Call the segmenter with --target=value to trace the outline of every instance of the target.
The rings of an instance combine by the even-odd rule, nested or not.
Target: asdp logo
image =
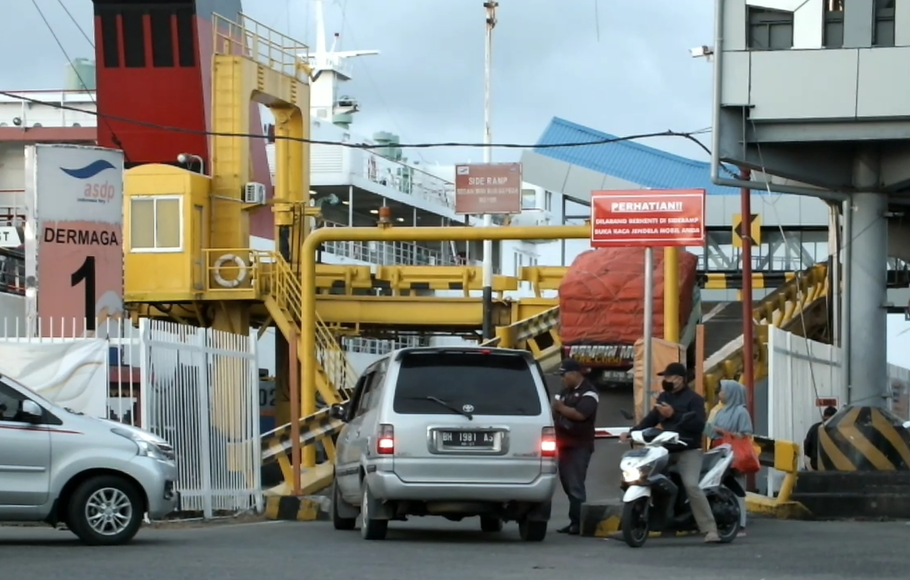
[[[116,170],[115,166],[107,160],[100,159],[80,168],[60,168],[63,172],[71,177],[85,181],[82,196],[76,201],[91,203],[107,203],[113,200],[116,194],[116,190],[115,186],[108,182],[97,179],[99,175],[109,170]]]

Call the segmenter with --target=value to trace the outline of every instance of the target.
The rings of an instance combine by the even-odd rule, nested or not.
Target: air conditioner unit
[[[265,203],[266,199],[266,189],[264,184],[256,182],[250,182],[245,184],[243,193],[244,203],[261,205]]]

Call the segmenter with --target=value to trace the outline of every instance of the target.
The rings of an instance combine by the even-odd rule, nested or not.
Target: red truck
[[[632,386],[631,371],[634,361],[634,343],[643,336],[644,308],[644,248],[600,248],[581,253],[569,268],[559,288],[560,318],[560,331],[565,357],[574,359],[591,369],[590,379],[602,387]],[[681,249],[679,253],[680,315],[681,342],[693,358],[695,327],[701,319],[700,291],[697,278],[698,257]],[[657,250],[654,254],[654,272],[653,337],[663,337],[664,273],[663,251]]]

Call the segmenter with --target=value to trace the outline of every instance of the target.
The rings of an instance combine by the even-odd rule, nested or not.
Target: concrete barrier
[[[746,498],[747,509],[749,513],[764,515],[782,519],[808,519],[813,516],[805,506],[791,497],[797,482],[799,470],[799,445],[793,442],[781,440],[776,440],[756,435],[753,439],[759,456],[759,460],[762,466],[773,468],[786,474],[776,497],[769,497],[754,493],[747,493]]]
[[[820,471],[848,472],[903,471],[910,471],[910,433],[903,425],[903,421],[885,409],[870,407],[847,407],[839,411],[819,429],[818,466]]]
[[[321,496],[296,496],[282,495],[266,497],[266,508],[265,512],[266,518],[271,520],[306,521],[329,520],[331,509],[331,499]]]
[[[815,517],[821,519],[868,518],[910,519],[910,471],[853,472],[802,472],[792,498],[798,501]]]
[[[618,532],[620,528],[623,505],[619,500],[607,501],[589,502],[582,505],[581,516],[580,535],[590,537],[608,537]]]

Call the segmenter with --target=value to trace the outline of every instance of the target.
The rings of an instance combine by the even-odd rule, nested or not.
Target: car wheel
[[[484,532],[500,532],[503,528],[503,522],[500,518],[496,517],[486,516],[481,516],[480,520],[481,526],[481,530]]]
[[[144,512],[140,493],[133,484],[120,477],[105,475],[91,478],[80,484],[69,499],[66,517],[66,521],[70,530],[85,543],[89,545],[120,545],[128,542],[135,536],[142,524]]]
[[[332,517],[333,525],[336,530],[342,530],[346,531],[353,530],[356,525],[356,518],[352,518],[342,517],[339,512],[340,502],[344,501],[342,498],[338,488],[337,479],[333,486],[332,511]]]
[[[384,540],[387,534],[388,524],[388,520],[381,520],[373,519],[370,507],[370,504],[373,499],[365,480],[362,485],[361,522],[361,535],[364,540]]]
[[[547,532],[548,522],[544,521],[531,521],[524,519],[519,522],[519,530],[520,536],[523,541],[535,542],[539,542],[545,539]]]

